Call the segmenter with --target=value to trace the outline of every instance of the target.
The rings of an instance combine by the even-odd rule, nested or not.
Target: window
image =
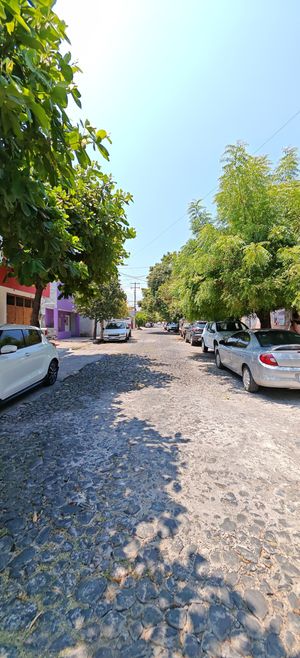
[[[26,308],[32,308],[33,306],[33,300],[29,298],[24,298],[24,304]]]
[[[16,345],[18,349],[23,348],[24,346],[24,340],[22,331],[19,329],[11,329],[9,330],[2,330],[0,333],[0,348],[4,346],[5,345]]]
[[[34,329],[25,329],[27,330],[23,330],[23,332],[25,340],[25,345],[28,347],[42,342],[41,335],[41,334],[38,330]]]
[[[13,305],[14,307],[15,303],[15,297],[13,295],[9,295],[8,293],[7,298],[7,304],[9,305]]]
[[[17,295],[16,300],[16,306],[21,307],[23,307],[24,303],[24,302],[22,297],[18,297]]]
[[[217,331],[238,331],[244,328],[246,328],[244,324],[239,321],[230,321],[226,320],[228,321],[217,322],[216,324],[217,328]]]
[[[274,346],[300,344],[300,335],[294,333],[289,331],[276,329],[275,330],[257,331],[255,335],[259,343],[263,347],[270,347]]]
[[[244,331],[245,332],[240,332],[235,334],[233,337],[235,341],[235,347],[240,348],[247,348],[247,347],[250,342],[250,335],[249,333]]]
[[[106,327],[106,329],[122,329],[126,328],[126,324],[123,322],[110,322]],[[174,323],[169,323],[170,325]]]
[[[237,341],[236,336],[229,336],[225,341],[226,346],[229,347],[237,347]]]

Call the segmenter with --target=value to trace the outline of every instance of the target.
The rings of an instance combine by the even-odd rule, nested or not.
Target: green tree
[[[176,257],[176,252],[169,253],[163,256],[160,262],[151,267],[147,280],[148,288],[143,290],[143,298],[141,304],[142,310],[151,316],[158,320],[162,320],[179,319],[181,312],[179,301],[175,297],[172,289],[173,283],[173,270]]]
[[[78,67],[71,63],[71,53],[62,54],[63,46],[67,42],[66,27],[53,10],[54,0],[0,0],[0,193],[1,215],[0,222],[1,248],[21,282],[33,283],[38,287],[33,316],[36,320],[42,283],[45,279],[45,272],[48,268],[52,253],[62,261],[66,252],[77,248],[76,234],[68,232],[66,224],[67,217],[62,207],[56,207],[56,200],[51,191],[51,187],[60,186],[65,190],[74,189],[76,173],[75,168],[77,162],[85,169],[91,163],[87,148],[90,144],[108,160],[108,152],[102,141],[110,139],[105,130],[95,130],[88,120],[75,126],[67,113],[68,100],[73,99],[80,108],[80,94],[74,79]]]
[[[127,255],[124,246],[126,240],[134,237],[135,233],[129,226],[126,216],[126,209],[132,198],[131,195],[117,189],[112,177],[101,172],[100,166],[95,163],[86,169],[77,166],[74,172],[74,188],[66,189],[61,186],[48,191],[47,217],[52,217],[54,221],[41,221],[39,232],[31,234],[28,223],[23,230],[23,250],[19,249],[19,242],[12,236],[7,243],[14,266],[14,270],[21,283],[28,284],[34,282],[36,289],[32,319],[32,324],[37,325],[42,292],[47,283],[54,280],[63,282],[60,287],[61,295],[66,297],[78,291],[83,293],[87,291],[91,282],[95,282],[99,285],[117,271],[117,267]]]
[[[146,325],[145,324],[149,321],[153,321],[151,320],[149,320],[147,313],[142,311],[138,311],[135,316],[135,322],[137,327],[141,327]]]
[[[226,148],[219,190],[216,196],[217,214],[215,219],[204,209],[200,201],[193,201],[188,208],[193,236],[183,247],[174,260],[171,278],[167,284],[175,299],[180,300],[184,316],[190,319],[200,318],[208,320],[257,312],[263,326],[269,326],[271,310],[282,307],[300,308],[300,241],[300,207],[299,158],[296,149],[286,149],[277,167],[273,170],[266,157],[249,155],[243,143]]]
[[[90,318],[94,320],[94,340],[97,336],[97,325],[100,321],[100,339],[103,340],[103,331],[104,321],[116,317],[123,317],[128,311],[126,296],[125,292],[121,288],[120,283],[117,277],[112,277],[100,286],[92,282],[84,293],[79,293],[75,294],[75,304],[78,312],[82,315]]]

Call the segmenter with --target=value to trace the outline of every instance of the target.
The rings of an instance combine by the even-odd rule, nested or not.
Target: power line
[[[284,123],[265,140],[253,153],[254,155],[264,146],[268,143],[280,132],[292,121],[300,114],[300,109],[295,113]],[[186,217],[186,213],[181,216],[169,225],[155,237],[143,247],[136,253],[138,254],[145,250],[149,246],[158,239],[179,222]],[[210,194],[216,190],[218,186],[213,187],[206,195],[200,198],[203,202]]]
[[[281,126],[267,139],[253,152],[253,156],[254,155],[264,146],[269,142],[284,128],[300,114],[300,109],[294,114]]]

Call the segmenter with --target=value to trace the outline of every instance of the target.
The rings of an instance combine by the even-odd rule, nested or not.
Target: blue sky
[[[213,0],[85,0],[57,0],[56,11],[67,22],[72,55],[83,71],[78,80],[83,102],[83,114],[98,128],[104,128],[111,134],[110,164],[103,163],[104,169],[111,171],[119,186],[133,194],[134,202],[127,215],[137,231],[137,238],[127,245],[131,253],[127,267],[122,269],[122,281],[131,301],[130,282],[136,280],[144,285],[148,267],[158,261],[165,252],[178,249],[190,235],[186,210],[191,199],[207,197],[205,203],[213,210],[213,193],[208,194],[217,184],[220,173],[220,159],[227,144],[242,140],[248,143],[250,151],[254,151],[300,109],[299,86],[299,41],[300,5],[298,0]],[[299,146],[300,114],[261,149],[273,161],[277,161],[284,146]]]

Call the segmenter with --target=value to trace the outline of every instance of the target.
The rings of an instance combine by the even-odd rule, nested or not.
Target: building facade
[[[15,277],[11,276],[12,270],[5,266],[0,266],[0,324],[30,324],[31,320],[32,309],[35,292],[35,286],[22,286]],[[47,285],[43,292],[42,303],[43,305],[50,296],[50,285]]]
[[[50,294],[48,299],[43,302],[42,309],[42,326],[46,327],[49,335],[53,335],[59,339],[75,337],[80,336],[80,317],[75,308],[74,302],[72,297],[65,299],[59,299],[59,290],[58,283],[55,282],[50,284]]]

